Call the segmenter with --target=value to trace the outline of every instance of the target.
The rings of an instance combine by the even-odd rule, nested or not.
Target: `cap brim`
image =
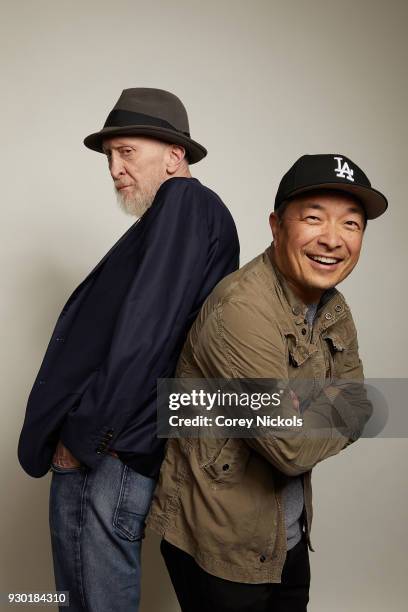
[[[102,153],[104,152],[102,148],[103,140],[117,136],[135,136],[139,135],[154,138],[171,144],[175,144],[185,147],[189,162],[191,164],[198,162],[207,155],[207,150],[201,145],[187,136],[169,129],[161,127],[137,125],[135,126],[113,127],[103,128],[101,131],[91,134],[84,139],[85,146],[92,150]]]
[[[332,189],[345,192],[355,196],[361,203],[365,210],[368,219],[374,219],[380,216],[387,210],[388,202],[386,198],[382,193],[375,189],[359,185],[348,184],[337,182],[330,182],[326,183],[321,183],[294,190],[286,196],[286,200],[297,195],[318,189]]]

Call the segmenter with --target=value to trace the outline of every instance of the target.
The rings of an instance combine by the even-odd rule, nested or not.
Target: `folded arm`
[[[319,462],[339,452],[359,437],[372,409],[362,384],[363,378],[362,365],[358,355],[357,339],[353,338],[348,348],[334,384],[324,388],[302,415],[303,427],[287,427],[273,430],[259,430],[263,435],[245,439],[246,443],[262,455],[277,468],[287,475],[294,476],[310,470]],[[198,365],[206,378],[247,379],[273,379],[288,382],[285,346],[285,341],[276,325],[273,329],[243,300],[231,300],[219,305],[209,316],[199,334],[193,349]],[[299,410],[291,395],[286,393],[279,408],[279,414],[284,418],[299,417]]]

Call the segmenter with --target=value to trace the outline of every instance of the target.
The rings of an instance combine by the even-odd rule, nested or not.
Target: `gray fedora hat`
[[[186,151],[189,163],[196,163],[206,156],[207,151],[202,145],[190,138],[188,118],[186,110],[180,99],[173,94],[164,90],[152,88],[130,88],[123,91],[112,111],[108,115],[103,128],[98,132],[91,134],[84,139],[84,145],[93,150],[103,153],[102,144],[104,139],[122,135],[135,136],[139,135],[154,138],[166,142],[183,146]]]

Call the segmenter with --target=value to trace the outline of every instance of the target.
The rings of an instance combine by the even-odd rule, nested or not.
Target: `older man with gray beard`
[[[140,597],[140,553],[145,521],[162,459],[163,441],[156,437],[156,382],[158,378],[172,376],[182,346],[189,328],[206,297],[221,278],[238,268],[239,245],[234,222],[228,210],[217,195],[190,175],[189,166],[206,156],[206,149],[190,137],[187,113],[181,101],[171,93],[157,89],[136,88],[124,90],[102,130],[87,137],[84,142],[87,147],[105,154],[121,208],[138,219],[72,294],[61,313],[30,396],[18,449],[20,463],[29,475],[40,478],[52,470],[50,498],[50,528],[57,591],[69,591],[70,610],[92,612],[137,611]]]

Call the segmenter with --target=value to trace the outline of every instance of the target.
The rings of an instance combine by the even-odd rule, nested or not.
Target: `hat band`
[[[166,128],[183,134],[190,138],[189,132],[181,131],[165,120],[141,113],[137,113],[132,111],[127,111],[118,109],[114,109],[109,114],[104,125],[104,128],[109,127],[123,127],[137,125],[146,125]]]

